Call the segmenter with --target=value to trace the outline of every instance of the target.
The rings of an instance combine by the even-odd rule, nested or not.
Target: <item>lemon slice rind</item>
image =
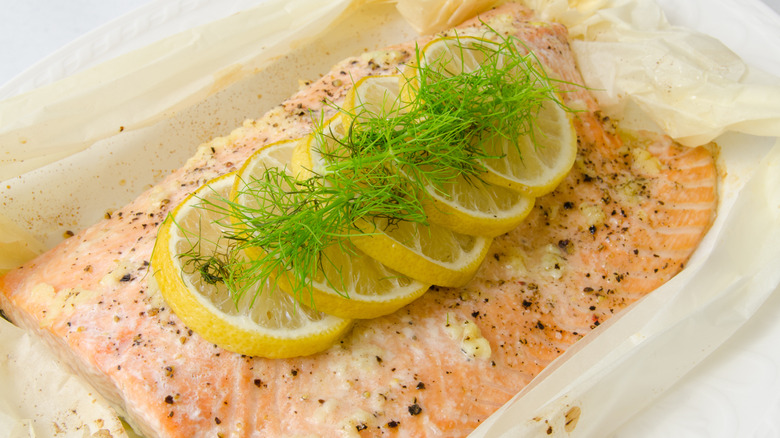
[[[377,221],[369,221],[362,219],[355,223],[357,231],[349,238],[357,248],[389,267],[405,275],[418,280],[440,286],[456,287],[465,285],[474,275],[488,252],[492,239],[484,236],[471,236],[458,233],[440,226],[406,222],[390,225]]]
[[[577,150],[577,136],[573,126],[571,115],[560,103],[560,96],[550,92],[549,99],[544,102],[533,124],[533,135],[526,135],[517,140],[517,148],[514,143],[502,138],[485,139],[488,154],[500,158],[481,160],[487,171],[481,178],[493,184],[506,187],[532,197],[537,197],[551,192],[566,177],[576,158]],[[467,36],[437,38],[431,41],[422,48],[421,62],[433,68],[444,69],[446,75],[468,73],[476,70],[489,52],[497,47],[497,43],[485,39]],[[415,83],[419,83],[419,75],[414,67],[405,70],[404,76],[409,77]],[[546,84],[546,79],[537,76],[540,85]],[[496,63],[503,62],[499,51]]]
[[[430,222],[463,234],[495,237],[508,232],[519,226],[531,212],[535,202],[535,198],[517,192],[507,188],[476,180],[470,181],[464,181],[460,178],[443,192],[429,186],[427,192],[430,198],[424,198],[424,208]]]
[[[269,283],[258,285],[262,290],[249,290],[237,307],[224,289],[199,279],[200,275],[185,267],[179,254],[182,247],[191,246],[193,238],[215,232],[208,227],[219,227],[218,223],[206,217],[208,211],[197,206],[205,200],[210,202],[217,201],[216,197],[229,195],[235,174],[228,174],[211,181],[197,190],[178,205],[161,226],[152,256],[151,262],[155,280],[163,296],[178,317],[190,328],[204,339],[227,350],[246,355],[279,358],[310,355],[327,349],[348,331],[351,326],[351,320],[315,312],[305,309],[283,292]],[[201,224],[201,230],[185,229],[193,221]],[[255,292],[259,293],[251,308],[247,305]],[[259,323],[264,318],[275,323]],[[285,315],[285,319],[273,319],[279,315]]]

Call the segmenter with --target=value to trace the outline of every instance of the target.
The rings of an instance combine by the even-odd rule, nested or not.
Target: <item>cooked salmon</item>
[[[553,193],[538,199],[533,212],[520,227],[495,239],[487,258],[473,280],[463,288],[433,288],[420,299],[388,316],[358,322],[342,341],[325,352],[307,357],[275,360],[237,355],[207,342],[187,328],[168,307],[155,286],[148,266],[158,226],[175,205],[201,184],[240,165],[253,151],[271,142],[299,137],[313,130],[312,120],[334,109],[326,102],[340,102],[353,82],[368,74],[394,73],[413,57],[414,42],[348,59],[261,118],[246,123],[230,135],[202,145],[186,165],[106,219],[68,239],[35,260],[0,278],[0,307],[17,324],[38,333],[74,368],[125,413],[130,422],[148,437],[291,436],[465,436],[574,343],[621,310],[679,273],[712,223],[718,201],[716,168],[711,147],[684,148],[663,135],[645,132],[623,132],[618,123],[600,115],[595,101],[581,83],[563,25],[540,22],[530,11],[511,3],[460,26],[458,34],[483,35],[486,26],[517,36],[542,62],[550,75],[560,80],[565,103],[579,111],[574,114],[579,150],[574,169]]]

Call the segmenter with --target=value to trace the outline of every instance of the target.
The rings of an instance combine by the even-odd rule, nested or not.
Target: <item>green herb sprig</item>
[[[245,182],[242,194],[255,200],[254,207],[226,201],[225,212],[235,224],[225,237],[238,243],[227,257],[209,257],[205,266],[224,281],[237,304],[252,284],[277,278],[280,273],[289,273],[296,298],[303,301],[310,292],[312,279],[324,264],[332,264],[325,255],[324,249],[337,245],[344,251],[352,251],[345,242],[351,234],[373,232],[356,228],[357,223],[379,220],[391,226],[400,221],[409,221],[428,225],[423,205],[428,189],[438,190],[458,176],[478,180],[485,169],[481,161],[492,158],[481,145],[486,138],[504,137],[515,144],[519,137],[533,132],[534,119],[544,102],[555,98],[557,92],[533,53],[521,51],[522,44],[515,38],[496,35],[499,41],[478,46],[484,60],[479,69],[467,74],[451,74],[441,60],[424,60],[420,49],[415,50],[415,79],[408,80],[403,86],[415,88],[410,102],[394,101],[392,114],[374,114],[362,106],[349,113],[338,107],[352,122],[343,134],[335,134],[320,121],[315,139],[326,169],[303,180],[294,179],[285,169],[269,168],[260,178]],[[253,260],[241,257],[241,249],[260,248],[266,256]],[[341,285],[331,285],[337,291]]]

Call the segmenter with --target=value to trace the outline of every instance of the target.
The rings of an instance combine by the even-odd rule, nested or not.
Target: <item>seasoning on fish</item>
[[[313,129],[310,112],[327,120],[334,111],[326,100],[342,101],[353,81],[370,74],[392,74],[413,57],[413,42],[345,60],[327,74],[261,118],[245,124],[230,135],[203,145],[186,165],[106,219],[68,239],[39,258],[0,278],[0,307],[12,321],[41,335],[76,370],[125,413],[130,421],[147,437],[240,436],[466,436],[571,345],[616,313],[652,291],[681,270],[711,224],[717,202],[717,174],[712,153],[707,147],[685,148],[658,134],[621,132],[619,124],[600,116],[594,98],[581,86],[561,84],[565,104],[582,110],[573,115],[579,151],[573,168],[554,192],[538,198],[532,212],[518,228],[495,238],[486,259],[471,282],[460,288],[435,287],[411,304],[380,318],[356,322],[351,332],[335,346],[317,355],[284,359],[265,359],[234,354],[208,343],[183,324],[162,299],[148,265],[158,228],[172,208],[204,182],[233,170],[264,144],[303,137]],[[572,84],[582,84],[562,25],[542,22],[527,9],[509,3],[461,26],[457,34],[483,36],[486,24],[498,32],[515,35],[533,51],[550,75]]]

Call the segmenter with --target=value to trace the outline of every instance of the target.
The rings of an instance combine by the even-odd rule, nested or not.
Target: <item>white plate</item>
[[[776,293],[756,316],[719,349],[646,410],[629,421],[616,433],[616,437],[760,437],[780,436],[780,350],[776,346],[776,339],[780,338],[780,296]],[[0,87],[0,100],[46,84],[184,29],[228,15],[258,3],[263,0],[238,0],[221,2],[202,0],[158,0],[147,2],[138,0],[141,7],[102,27],[75,40]],[[672,23],[687,26],[717,37],[751,64],[780,76],[780,18],[772,9],[780,12],[780,0],[697,0],[659,0]],[[2,19],[25,24],[24,29],[37,29],[33,24],[42,18],[34,16],[12,16]],[[61,23],[94,20],[94,16],[77,13],[58,17]],[[5,46],[3,58],[17,56],[16,50],[37,50],[28,44]],[[7,40],[14,29],[5,26],[0,34],[0,42]],[[32,13],[32,8],[15,7],[15,12]],[[0,6],[7,11],[12,2],[1,0]],[[42,56],[48,48],[40,46]]]

